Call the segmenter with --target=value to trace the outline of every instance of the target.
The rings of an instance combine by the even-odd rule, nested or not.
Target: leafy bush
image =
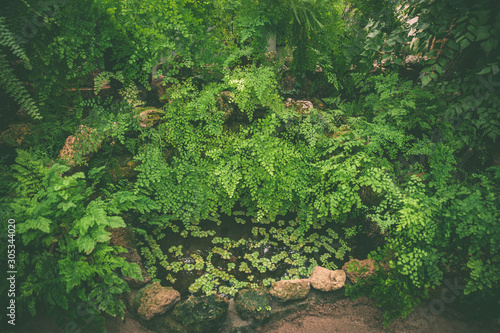
[[[26,251],[21,252],[16,262],[18,271],[23,272],[22,279],[18,285],[20,290],[18,302],[23,305],[20,309],[28,309],[33,316],[42,304],[50,309],[62,308],[74,316],[76,312],[75,304],[95,299],[94,314],[107,313],[111,315],[123,315],[124,304],[116,296],[129,289],[120,274],[141,279],[140,268],[135,264],[129,264],[119,253],[126,251],[122,248],[108,245],[110,237],[109,228],[125,227],[123,220],[120,216],[109,216],[106,211],[106,204],[101,200],[87,200],[92,194],[92,189],[86,186],[84,174],[80,172],[67,176],[63,176],[70,168],[57,163],[47,168],[46,161],[33,159],[32,155],[24,151],[19,151],[14,168],[17,181],[15,196],[11,204],[13,214],[18,222],[16,226],[18,241]]]

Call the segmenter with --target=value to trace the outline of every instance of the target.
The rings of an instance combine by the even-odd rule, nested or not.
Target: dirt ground
[[[423,306],[404,320],[397,320],[386,328],[383,327],[383,311],[378,308],[373,300],[364,297],[354,300],[344,299],[332,304],[313,304],[310,309],[289,316],[279,321],[265,325],[257,330],[256,333],[331,333],[335,332],[350,333],[377,333],[381,332],[390,333],[476,333],[489,333],[500,332],[500,326],[493,321],[489,322],[469,322],[463,321],[461,316],[452,309],[446,309],[437,316],[428,311],[429,316],[422,315],[427,308]]]
[[[378,308],[373,300],[363,297],[355,300],[345,299],[333,303],[313,302],[308,310],[295,313],[281,320],[264,325],[256,329],[254,333],[377,333],[381,332],[389,333],[500,333],[500,325],[494,320],[486,322],[465,320],[465,316],[448,307],[438,315],[433,315],[428,311],[429,307],[425,305],[404,320],[397,320],[386,328],[383,327],[383,311]],[[154,333],[141,325],[128,314],[124,319],[116,318],[109,318],[106,323],[106,329],[108,333]],[[32,333],[68,333],[65,329],[58,328],[53,321],[45,318],[36,318],[29,323],[20,326],[15,332]],[[79,330],[69,330],[74,333]],[[428,313],[427,317],[421,313]]]

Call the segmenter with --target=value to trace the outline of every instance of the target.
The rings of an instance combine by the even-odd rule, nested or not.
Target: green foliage
[[[404,20],[418,17],[418,20],[402,22],[398,27],[386,30],[384,22],[377,20],[370,22],[366,27],[369,31],[363,53],[366,62],[371,64],[373,59],[378,59],[380,65],[405,67],[407,56],[411,54],[416,57],[422,67],[420,77],[423,87],[433,83],[431,89],[448,90],[454,97],[450,99],[449,106],[441,111],[448,119],[457,118],[470,120],[478,132],[494,141],[500,133],[497,107],[499,98],[494,93],[500,71],[498,65],[499,56],[498,49],[500,26],[498,22],[498,9],[498,3],[491,0],[472,2],[451,0],[438,2],[415,1],[411,6],[401,6],[400,13]],[[409,35],[411,29],[416,32]]]
[[[467,283],[465,294],[473,293],[486,288],[493,289],[499,284],[497,255],[500,238],[500,231],[498,227],[498,200],[491,176],[482,175],[473,177],[478,180],[471,184],[461,185],[446,185],[442,182],[434,192],[430,184],[426,185],[414,175],[407,188],[398,194],[400,201],[390,207],[396,210],[391,212],[385,220],[389,220],[391,225],[385,248],[377,252],[372,258],[388,263],[390,274],[383,271],[366,284],[374,289],[365,291],[376,299],[380,305],[386,308],[386,323],[395,318],[408,315],[421,297],[426,297],[428,289],[442,284],[444,274],[452,272],[464,276]],[[355,294],[367,286],[355,286],[351,293]],[[375,217],[380,226],[387,226],[388,222],[382,222],[379,215]]]
[[[124,304],[115,296],[130,289],[118,273],[119,269],[125,275],[141,279],[140,268],[135,264],[130,264],[117,254],[126,250],[108,245],[110,234],[107,228],[125,227],[122,217],[108,215],[103,201],[86,199],[92,194],[91,189],[86,186],[84,174],[80,172],[67,176],[62,176],[70,167],[54,163],[49,169],[42,160],[34,160],[30,154],[20,150],[14,167],[17,183],[15,197],[10,205],[18,221],[16,229],[23,248],[31,251],[22,253],[18,261],[18,270],[25,272],[19,286],[21,292],[18,301],[34,315],[38,306],[42,305],[62,309],[70,313],[76,310],[72,305],[95,298],[95,315],[104,312],[114,316],[123,314]]]
[[[240,109],[246,112],[250,121],[253,119],[253,114],[257,106],[260,107],[268,108],[274,111],[279,109],[282,100],[276,95],[276,81],[275,76],[271,68],[262,66],[257,68],[253,67],[250,69],[236,69],[230,73],[226,80],[231,89],[234,91],[234,101]]]
[[[458,274],[467,281],[466,293],[482,294],[486,287],[490,292],[498,288],[498,264],[494,258],[497,250],[498,235],[498,206],[493,174],[469,175],[465,181],[459,182],[457,178],[459,151],[464,148],[465,136],[458,136],[452,127],[436,114],[446,107],[436,99],[438,95],[413,86],[408,82],[401,82],[395,74],[376,76],[363,81],[360,91],[362,95],[358,102],[341,107],[353,115],[363,115],[357,123],[362,125],[362,130],[358,135],[369,136],[366,153],[379,155],[378,166],[369,167],[360,178],[360,186],[369,186],[376,196],[371,201],[378,203],[365,210],[368,217],[378,225],[385,234],[385,245],[371,256],[382,264],[378,273],[369,280],[351,287],[349,293],[353,296],[365,293],[376,299],[379,306],[385,308],[385,325],[396,318],[407,316],[420,301],[428,296],[428,290],[440,285],[445,275]],[[433,133],[440,133],[438,141]]]
[[[196,254],[184,249],[182,245],[172,246],[167,249],[160,247],[159,242],[163,231],[157,230],[153,232],[154,236],[145,235],[145,245],[142,249],[143,256],[147,261],[149,275],[155,276],[161,266],[167,271],[169,281],[175,282],[177,278],[185,279],[195,271],[198,276],[189,287],[190,292],[210,294],[216,292],[234,296],[237,291],[243,288],[261,283],[269,285],[282,277],[277,275],[285,269],[285,279],[307,278],[318,264],[331,269],[337,269],[335,262],[342,261],[350,249],[342,237],[327,226],[327,220],[323,219],[313,226],[315,232],[301,240],[294,234],[298,221],[281,221],[279,228],[272,226],[274,221],[264,219],[261,223],[254,221],[252,233],[255,237],[236,239],[226,237],[222,238],[215,236],[214,230],[207,229],[194,225],[189,226],[190,231],[176,229],[176,233],[187,239],[187,245],[196,238],[209,239],[212,244],[208,250],[198,249]],[[168,238],[175,242],[176,234],[169,234]],[[201,223],[210,225],[208,220]],[[318,256],[318,261],[312,258]],[[163,246],[169,243],[164,241]],[[322,233],[320,237],[317,232]]]
[[[38,108],[33,99],[14,72],[7,59],[7,56],[4,52],[3,48],[0,48],[0,71],[2,74],[0,77],[0,86],[22,107],[23,107],[30,116],[35,119],[41,119]],[[24,50],[10,31],[3,16],[0,16],[0,46],[7,47],[12,54],[23,61],[25,67],[28,69],[32,68],[30,61]]]
[[[109,246],[109,228],[125,226],[121,214],[128,212],[133,229],[144,238],[142,254],[152,278],[173,280],[181,271],[200,274],[190,291],[232,294],[242,287],[273,284],[275,277],[261,277],[287,264],[287,278],[307,277],[315,264],[335,269],[350,251],[351,242],[364,232],[376,233],[382,244],[371,256],[381,264],[376,275],[348,291],[353,295],[367,292],[386,310],[386,322],[406,314],[448,275],[455,274],[467,281],[466,293],[478,301],[499,288],[498,167],[493,167],[495,158],[490,147],[498,134],[498,26],[497,4],[492,1],[413,1],[411,7],[397,1],[284,1],[99,0],[67,1],[49,14],[45,4],[32,0],[9,3],[0,24],[0,84],[12,98],[38,120],[23,144],[31,150],[20,151],[11,171],[1,170],[2,213],[17,216],[19,237],[26,249],[19,257],[19,271],[30,272],[20,282],[22,304],[34,311],[37,303],[70,310],[77,302],[95,299],[97,312],[120,314],[124,306],[115,297],[128,288],[117,272],[137,277],[140,271],[116,255],[122,250]],[[161,250],[159,243],[168,227],[180,238],[212,239],[212,250],[206,257],[177,246]],[[230,240],[199,224],[206,220],[220,226],[219,212],[236,216],[233,222],[248,230],[249,239]],[[19,24],[30,11],[44,21],[29,42],[11,32],[24,31]],[[53,163],[70,134],[75,136],[69,167]],[[310,99],[317,109],[289,110],[283,106],[283,98]],[[276,34],[277,46],[285,46],[293,57],[279,59],[283,54],[265,54],[268,39]],[[284,86],[281,75],[297,83],[288,91],[302,96],[280,96]],[[268,245],[282,244],[291,250],[264,255]],[[125,167],[119,161],[126,161],[130,175],[125,179],[112,171]],[[406,80],[408,65],[421,74],[420,79]],[[474,159],[464,168],[463,151],[472,152]],[[296,214],[297,220],[277,220],[285,214]],[[361,220],[379,227],[368,232]],[[20,81],[31,81],[29,94]],[[20,59],[25,69],[15,66],[13,60]],[[416,16],[420,19],[411,25],[406,20]],[[157,74],[150,86],[152,71]]]

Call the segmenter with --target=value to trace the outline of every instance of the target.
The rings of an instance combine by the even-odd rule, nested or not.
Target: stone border
[[[157,333],[191,333],[214,332],[213,323],[217,323],[219,333],[253,332],[264,323],[274,322],[299,311],[308,309],[312,301],[331,303],[346,298],[344,285],[350,282],[346,278],[346,273],[343,269],[329,270],[320,266],[316,266],[309,279],[283,280],[275,282],[270,288],[243,289],[239,291],[237,295],[226,302],[220,302],[216,304],[211,300],[212,296],[190,296],[173,305],[169,310],[162,314],[148,316],[144,316],[144,308],[140,317],[137,313],[137,305],[143,301],[136,298],[143,293],[136,289],[126,295],[129,311],[140,324]],[[204,306],[191,310],[192,314],[201,315],[206,314],[207,325],[197,323],[195,328],[187,327],[182,322],[192,322],[193,318],[179,318],[179,312],[174,309],[187,302]],[[209,305],[199,301],[199,297],[210,300]],[[148,304],[152,300],[144,300],[143,304]],[[161,304],[155,304],[152,308],[158,308]],[[150,284],[141,289],[148,288]]]

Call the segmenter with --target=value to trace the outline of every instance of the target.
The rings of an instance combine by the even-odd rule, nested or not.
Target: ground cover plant
[[[325,228],[326,220],[313,226],[313,232],[303,239],[293,235],[299,222],[295,220],[288,221],[279,220],[276,225],[267,219],[259,223],[245,216],[244,211],[233,211],[233,217],[211,217],[206,221],[198,225],[193,225],[187,230],[172,223],[168,228],[174,232],[158,232],[155,237],[144,233],[145,239],[142,253],[153,279],[165,275],[167,280],[183,292],[183,286],[187,286],[191,294],[218,294],[234,296],[238,290],[247,287],[257,287],[261,282],[265,287],[281,279],[308,278],[315,266],[319,265],[335,270],[350,250],[347,244],[348,239],[354,235],[356,227],[346,230],[344,238],[330,228]],[[229,230],[231,222],[235,230]],[[223,223],[225,227],[219,228]]]
[[[16,301],[19,319],[36,313],[55,314],[61,322],[84,320],[78,314],[78,303],[93,300],[96,320],[102,314],[121,315],[125,306],[118,296],[129,289],[122,277],[140,278],[140,269],[118,255],[125,250],[110,243],[110,231],[124,226],[136,233],[137,247],[152,278],[166,285],[179,283],[181,274],[191,275],[192,284],[181,287],[193,293],[217,293],[230,297],[243,287],[271,284],[276,279],[307,277],[316,264],[335,269],[354,256],[357,239],[365,239],[378,268],[376,275],[347,289],[349,296],[370,295],[386,312],[386,323],[407,314],[447,278],[455,277],[466,286],[460,300],[478,309],[497,307],[500,293],[500,234],[498,188],[500,174],[498,144],[500,114],[498,110],[500,13],[496,1],[412,1],[409,6],[400,1],[320,1],[298,0],[268,1],[176,1],[55,0],[49,3],[26,0],[6,4],[0,15],[0,80],[2,107],[0,177],[2,232],[2,248],[16,249]],[[206,250],[186,248],[185,239],[199,239]],[[16,236],[7,236],[10,218],[16,220]],[[242,234],[226,235],[225,226],[241,228]],[[7,294],[10,285],[3,280],[0,292]],[[275,37],[278,52],[267,50]]]

